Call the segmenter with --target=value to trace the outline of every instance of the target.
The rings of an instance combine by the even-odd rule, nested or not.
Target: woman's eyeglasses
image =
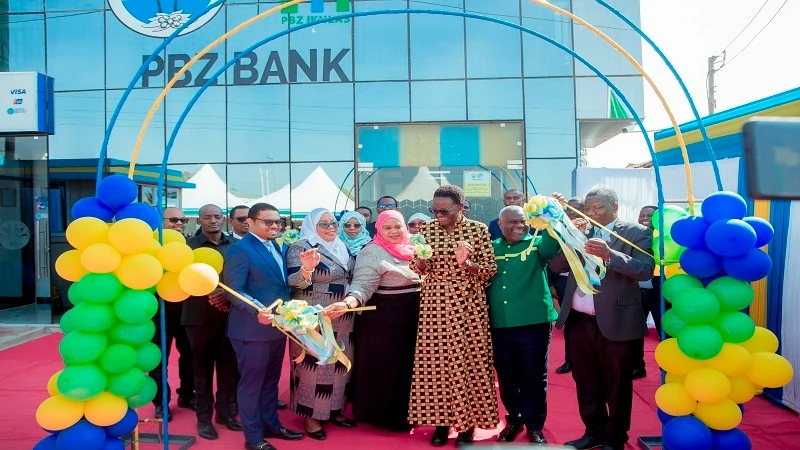
[[[343,225],[345,229],[359,229],[362,227],[360,223],[352,224],[347,223]]]
[[[184,218],[172,217],[170,218],[165,218],[170,221],[169,222],[173,224],[177,224],[179,222],[185,224],[187,224],[189,220],[189,218],[183,217]]]
[[[428,208],[430,212],[434,215],[446,215],[451,213],[455,208],[459,206],[458,204],[457,204],[452,207],[448,209],[440,209]]]
[[[318,222],[318,226],[324,229],[327,229],[332,227],[334,228],[338,227],[338,221],[324,222],[320,221],[322,222]]]

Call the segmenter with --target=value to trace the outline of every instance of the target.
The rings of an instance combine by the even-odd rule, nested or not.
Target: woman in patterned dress
[[[331,212],[322,207],[310,212],[303,221],[299,240],[290,246],[287,253],[287,267],[289,283],[293,290],[292,298],[305,300],[311,305],[329,306],[343,301],[351,278],[354,261],[345,245],[338,236],[338,223]],[[309,354],[299,363],[293,362],[303,351],[297,344],[290,342],[290,353],[292,361],[290,367],[290,408],[292,412],[305,418],[305,427],[309,437],[319,440],[326,439],[326,434],[320,421],[330,421],[338,426],[353,427],[355,423],[343,415],[346,401],[345,388],[350,378],[350,374],[341,362],[327,365],[317,365],[317,359]],[[332,320],[334,335],[351,362],[354,356],[350,333],[353,328],[353,314],[349,313]],[[302,268],[299,255],[310,248],[318,248],[320,261],[316,269],[309,273]],[[357,306],[357,301],[352,301],[349,307]]]
[[[461,212],[464,202],[464,192],[459,187],[446,185],[435,191],[431,210],[436,219],[422,225],[419,232],[433,249],[433,256],[426,261],[415,257],[410,264],[411,269],[424,277],[421,289],[420,312],[408,420],[413,426],[436,426],[430,443],[435,446],[446,446],[450,426],[458,433],[457,444],[470,444],[473,440],[474,427],[493,429],[499,422],[487,301],[484,289],[497,269],[487,227],[482,223],[466,219]]]

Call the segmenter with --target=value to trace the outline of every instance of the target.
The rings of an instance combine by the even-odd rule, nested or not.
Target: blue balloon
[[[138,415],[133,409],[129,408],[123,418],[118,422],[110,426],[105,427],[105,431],[108,437],[119,438],[133,432],[138,423]]]
[[[671,420],[675,418],[675,416],[669,415],[659,408],[657,408],[657,414],[658,418],[662,424],[662,425],[665,424]]]
[[[138,187],[134,181],[123,175],[119,174],[115,174],[105,178],[100,181],[97,186],[97,198],[111,209],[116,211],[130,204],[136,200],[138,196]]]
[[[774,229],[770,222],[764,219],[758,217],[754,217],[745,217],[743,220],[751,226],[755,230],[757,237],[755,247],[762,247],[770,242],[774,235]]]
[[[736,257],[744,255],[755,245],[757,238],[755,230],[745,221],[737,219],[731,219],[714,222],[708,229],[705,235],[705,242],[709,250],[718,255],[724,257]]]
[[[71,213],[73,220],[84,217],[94,217],[104,221],[105,222],[110,222],[114,216],[114,211],[100,201],[95,197],[86,197],[77,201],[73,206],[71,210]]]
[[[728,275],[732,277],[743,281],[750,282],[756,281],[765,277],[771,269],[772,264],[770,256],[759,248],[751,248],[749,252],[743,256],[739,257],[727,258],[723,259],[723,266]]]
[[[746,434],[737,428],[725,431],[712,430],[712,450],[752,450],[752,444]]]
[[[672,450],[712,450],[712,434],[710,429],[701,421],[693,416],[681,416],[673,419],[664,425],[662,433],[664,448]]]
[[[721,278],[727,275],[724,270],[722,270],[716,274],[709,277],[703,278],[699,280],[703,285],[705,287],[707,287],[710,283],[719,278]]]
[[[124,207],[116,212],[116,220],[120,220],[128,218],[134,218],[139,219],[145,222],[154,230],[156,230],[162,222],[161,215],[155,207],[145,203],[137,202]]]
[[[125,446],[123,442],[118,438],[107,438],[101,449],[102,450],[125,450]]]
[[[57,450],[102,450],[107,437],[103,428],[94,425],[83,419],[63,431],[57,436]]]
[[[680,266],[685,272],[693,277],[700,279],[713,276],[722,270],[722,259],[705,248],[689,248],[684,251],[680,258]]]
[[[687,248],[700,248],[705,246],[705,238],[706,232],[710,225],[702,216],[687,216],[675,221],[670,230],[671,236],[676,243]]]
[[[48,435],[48,436],[39,441],[33,448],[33,450],[57,450],[57,441],[58,435]]]
[[[741,196],[733,192],[723,191],[710,194],[704,201],[701,206],[702,215],[710,224],[721,220],[734,219],[742,219],[747,213],[747,203]]]

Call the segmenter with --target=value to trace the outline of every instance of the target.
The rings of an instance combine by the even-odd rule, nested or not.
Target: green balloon
[[[746,341],[754,335],[755,331],[755,325],[752,319],[746,314],[736,311],[720,312],[713,325],[719,332],[725,342],[734,343],[741,343]]]
[[[71,320],[72,326],[77,330],[89,332],[102,332],[107,330],[115,323],[116,319],[112,308],[109,305],[85,302],[78,305],[72,309]]]
[[[155,333],[155,324],[151,321],[140,324],[130,324],[122,322],[116,322],[108,331],[109,339],[114,343],[124,344],[134,347],[140,347],[152,340]]]
[[[720,306],[718,301],[714,295],[702,288],[689,288],[677,294],[672,302],[673,307],[672,310],[676,312],[681,319],[688,324],[693,325],[711,323],[720,312]]]
[[[674,242],[671,237],[667,236],[663,236],[665,250],[663,259],[667,262],[678,262],[682,253],[685,251],[685,248]],[[654,257],[657,263],[661,260],[660,253],[660,243],[662,236],[653,238],[653,245],[652,249],[654,253]]]
[[[87,364],[95,361],[101,356],[108,346],[108,339],[104,334],[79,331],[72,331],[64,336],[59,345],[59,351],[66,365],[74,365]]]
[[[151,342],[148,342],[136,350],[137,358],[136,367],[145,372],[149,372],[155,369],[161,363],[161,350],[157,345]]]
[[[141,391],[134,395],[127,398],[127,403],[130,408],[137,408],[150,403],[155,397],[157,389],[155,381],[151,377],[146,377],[145,384]]]
[[[114,311],[117,317],[124,322],[131,324],[140,324],[151,320],[158,310],[158,302],[155,296],[147,291],[139,290],[126,290],[115,300],[113,305]]]
[[[691,358],[699,360],[706,360],[715,356],[721,351],[723,344],[723,339],[719,332],[711,325],[687,325],[679,334],[677,338],[678,345],[681,351],[686,355]]]
[[[694,288],[703,288],[702,283],[697,279],[685,274],[677,274],[667,279],[662,286],[662,293],[665,299],[671,302],[676,298],[679,293],[687,289]]]
[[[82,277],[78,284],[78,292],[81,297],[88,302],[99,303],[110,303],[120,295],[124,288],[120,281],[113,274],[109,273],[102,274],[98,273],[90,273]]]
[[[59,376],[57,380],[57,386],[60,393],[71,400],[80,401],[89,400],[99,395],[106,389],[107,381],[107,376],[97,365],[91,364],[84,365],[75,365],[67,367]]]
[[[651,220],[655,229],[659,230],[660,234],[670,236],[669,230],[671,229],[672,224],[681,218],[688,215],[687,211],[680,207],[675,205],[664,205],[663,210],[656,210],[653,214]],[[663,213],[664,215],[664,228],[667,232],[662,232],[659,226],[659,216]]]
[[[77,305],[84,301],[84,298],[80,296],[80,294],[78,291],[78,283],[72,283],[69,288],[67,296],[70,303]]]
[[[120,397],[125,398],[133,396],[140,392],[144,388],[147,377],[140,369],[134,367],[123,373],[110,375],[108,382],[108,391]]]
[[[145,291],[155,295],[157,292],[157,285],[150,287],[146,289],[145,290]],[[164,272],[166,273],[167,271],[165,270]]]
[[[136,366],[137,360],[137,352],[130,346],[122,344],[112,344],[104,351],[99,360],[98,364],[102,369],[111,374],[116,374],[128,371]]]
[[[687,326],[687,323],[680,318],[677,312],[672,309],[666,311],[662,317],[661,322],[662,327],[667,334],[673,337],[677,337],[682,329]]]
[[[76,329],[72,323],[72,313],[73,309],[67,310],[61,317],[59,323],[61,329],[64,334],[70,333]]]
[[[706,289],[716,296],[719,302],[722,311],[739,311],[750,305],[754,297],[754,291],[750,283],[727,276],[712,281]]]

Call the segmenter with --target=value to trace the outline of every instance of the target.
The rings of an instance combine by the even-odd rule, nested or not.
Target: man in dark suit
[[[522,207],[526,201],[524,194],[520,189],[510,189],[504,193],[503,198],[504,207],[514,205]],[[495,219],[490,222],[488,227],[490,235],[490,239],[493,241],[502,237],[503,235],[502,231],[498,223],[498,219]],[[531,234],[533,234],[535,230],[531,229]]]
[[[390,196],[382,196],[378,201],[376,205],[376,216],[379,216],[383,211],[390,210],[397,210],[398,206],[398,201],[394,197]],[[376,233],[376,222],[369,222],[366,227],[366,229],[372,238]]]
[[[212,440],[218,438],[218,434],[211,422],[212,408],[216,410],[216,422],[234,431],[241,431],[242,427],[233,410],[236,399],[236,358],[229,339],[225,336],[229,304],[222,289],[217,289],[208,296],[200,297],[191,297],[184,302],[181,324],[186,327],[193,354],[198,428],[199,437]],[[224,256],[227,249],[233,241],[220,230],[224,219],[221,209],[215,205],[206,205],[200,208],[198,222],[201,230],[186,242],[193,249],[204,247],[215,249]],[[216,397],[213,393],[213,378],[215,370],[217,381]]]
[[[257,310],[234,295],[227,294],[232,306],[230,313],[227,333],[235,350],[241,378],[238,388],[238,405],[245,436],[245,448],[249,450],[274,450],[273,446],[265,441],[263,437],[295,440],[303,438],[303,433],[282,427],[277,413],[278,387],[286,346],[286,336],[272,326],[272,311],[264,308],[278,299],[289,300],[291,291],[288,285],[283,252],[275,240],[281,227],[281,218],[276,207],[265,203],[256,203],[248,211],[249,233],[227,251],[224,266],[224,277],[230,288],[261,307]],[[300,255],[303,266],[310,274],[320,260],[315,248]]]
[[[638,282],[652,278],[654,261],[652,256],[635,248],[603,229],[595,227],[593,235],[585,245],[586,253],[599,257],[605,262],[607,272],[595,294],[585,294],[577,288],[574,274],[570,273],[557,324],[561,328],[567,322],[571,330],[567,336],[580,413],[585,429],[583,437],[564,444],[579,449],[623,450],[630,427],[633,389],[632,378],[634,360],[639,340],[648,333],[641,305],[641,294]],[[594,189],[587,194],[584,205],[586,215],[645,251],[652,247],[652,230],[637,224],[617,220],[618,196],[612,189],[602,187]],[[550,264],[552,270],[561,273],[570,270],[566,259],[561,252]]]

